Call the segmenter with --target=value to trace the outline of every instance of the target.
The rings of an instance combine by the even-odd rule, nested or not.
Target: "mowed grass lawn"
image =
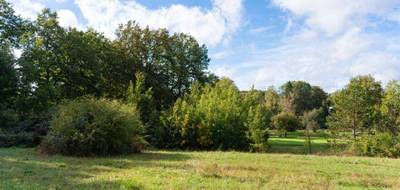
[[[14,148],[0,149],[0,189],[82,189],[231,189],[364,189],[400,189],[400,160],[383,158],[351,157],[346,157],[269,153],[265,154],[230,152],[191,152],[153,151],[130,155],[104,158],[83,158],[59,156],[44,156],[37,153],[34,149]]]
[[[305,145],[306,139],[304,131],[300,130],[295,132],[289,132],[286,137],[279,136],[278,132],[271,132],[270,138],[268,140],[269,146],[269,152],[276,153],[285,153],[300,154],[304,154],[308,153],[308,149]],[[333,151],[329,147],[328,141],[329,133],[324,130],[319,130],[316,132],[310,132],[311,146],[311,150],[312,154],[325,154]]]

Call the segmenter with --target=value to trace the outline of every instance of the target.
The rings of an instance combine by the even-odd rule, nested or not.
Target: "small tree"
[[[137,71],[135,85],[133,85],[131,81],[127,90],[126,97],[126,102],[131,105],[136,107],[139,112],[140,119],[144,123],[145,127],[145,135],[147,140],[154,143],[155,133],[155,129],[158,125],[158,113],[156,110],[155,105],[153,99],[153,95],[152,88],[148,88],[146,91],[145,84],[145,77],[143,73]]]
[[[268,116],[267,110],[260,105],[256,105],[258,106],[250,107],[246,122],[245,124],[248,129],[248,136],[251,141],[251,145],[250,145],[252,150],[258,152],[263,152],[267,150],[268,146],[268,137],[269,137],[267,129],[268,124],[266,116]]]
[[[283,112],[273,117],[272,118],[272,126],[283,134],[284,137],[287,137],[287,132],[292,132],[301,127],[301,123],[297,117],[293,114],[291,113]]]

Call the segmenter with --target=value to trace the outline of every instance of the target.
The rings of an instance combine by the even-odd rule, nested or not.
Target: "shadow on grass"
[[[190,159],[189,155],[177,152],[146,152],[138,154],[108,157],[89,158],[58,156],[46,156],[40,155],[33,149],[12,149],[1,149],[0,154],[0,189],[141,189],[141,185],[137,184],[133,181],[119,181],[116,179],[110,179],[104,180],[95,178],[100,174],[115,173],[121,170],[130,169],[138,167],[149,169],[154,168],[174,168],[184,167],[179,162]]]

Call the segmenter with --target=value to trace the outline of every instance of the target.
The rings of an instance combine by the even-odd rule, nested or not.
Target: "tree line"
[[[198,43],[192,36],[181,33],[170,33],[164,29],[141,28],[133,21],[120,25],[115,32],[116,38],[112,40],[91,28],[81,31],[71,27],[65,29],[59,25],[56,13],[44,8],[34,21],[26,20],[15,14],[11,5],[4,0],[0,0],[0,133],[0,146],[9,146],[22,144],[37,145],[57,121],[65,121],[59,118],[53,119],[61,113],[74,113],[70,111],[60,111],[60,105],[64,109],[74,109],[81,104],[63,104],[69,100],[86,101],[80,97],[89,97],[87,105],[97,109],[97,103],[92,99],[100,99],[100,104],[110,109],[109,113],[118,113],[110,105],[125,107],[129,105],[137,112],[143,129],[142,138],[152,147],[209,150],[239,150],[262,151],[268,150],[269,130],[277,131],[284,137],[288,131],[303,129],[308,133],[313,130],[328,129],[335,139],[343,139],[351,144],[354,149],[368,155],[384,155],[395,156],[400,154],[400,85],[398,81],[389,82],[385,88],[371,76],[359,76],[351,79],[345,87],[329,95],[323,89],[303,81],[290,81],[277,88],[272,86],[264,90],[240,91],[230,79],[217,77],[208,71],[209,59],[206,46]],[[69,117],[90,120],[92,116],[87,114],[83,116]],[[117,100],[124,103],[106,103],[104,99]],[[13,52],[17,49],[23,53],[16,57]],[[89,108],[81,108],[81,112],[91,112]],[[59,126],[69,126],[75,124],[68,119],[68,124]],[[110,122],[115,118],[109,117]]]

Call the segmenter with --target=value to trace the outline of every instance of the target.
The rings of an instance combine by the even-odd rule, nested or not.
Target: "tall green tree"
[[[352,139],[356,140],[358,134],[362,132],[369,131],[378,124],[379,112],[379,108],[381,103],[382,93],[383,91],[380,82],[375,81],[374,77],[367,75],[369,76],[359,76],[351,79],[349,84],[343,89],[335,93],[331,96],[331,100],[333,108],[332,114],[328,117],[328,126],[334,131],[352,131]]]
[[[91,29],[84,32],[72,28],[68,28],[63,35],[59,36],[59,40],[57,44],[58,49],[54,52],[60,52],[62,58],[56,66],[59,83],[57,83],[60,89],[63,98],[71,99],[86,95],[91,95],[97,97],[105,96],[108,97],[112,97],[113,89],[107,79],[112,78],[109,73],[108,69],[115,64],[114,58],[115,52],[114,52],[110,41],[101,34]]]
[[[56,13],[51,12],[49,9],[45,9],[39,14],[37,19],[34,24],[35,28],[35,32],[30,35],[29,38],[28,43],[24,45],[23,53],[18,61],[22,72],[22,82],[23,92],[25,95],[23,107],[29,108],[30,107],[36,111],[40,112],[46,110],[56,102],[61,99],[61,94],[60,85],[63,83],[60,72],[60,68],[64,56],[60,48],[60,41],[65,34],[65,30],[59,26]],[[26,101],[29,97],[30,101]]]
[[[207,54],[207,48],[203,45],[199,45],[197,41],[191,36],[184,34],[175,34],[171,35],[168,31],[164,29],[152,30],[148,28],[141,29],[135,22],[130,22],[121,26],[117,31],[117,38],[114,45],[118,52],[121,60],[118,67],[112,69],[114,73],[120,73],[114,79],[117,84],[121,82],[127,84],[131,80],[135,80],[131,77],[138,71],[145,73],[146,77],[145,85],[153,89],[155,98],[158,108],[167,107],[172,104],[177,98],[190,91],[191,84],[196,81],[202,83],[210,81],[210,75],[206,71],[209,61]]]
[[[88,95],[99,97],[113,97],[114,91],[113,84],[108,81],[118,74],[109,72],[110,67],[118,67],[115,61],[116,54],[110,41],[101,34],[96,32],[92,28],[84,32],[71,28],[65,29],[60,26],[57,20],[57,14],[46,9],[39,14],[37,19],[33,24],[34,28],[34,32],[27,37],[27,41],[23,47],[23,53],[18,61],[21,68],[21,91],[22,101],[20,101],[20,107],[29,108],[33,111],[38,112],[46,111],[50,107],[56,104],[63,99],[73,99],[77,97]]]

